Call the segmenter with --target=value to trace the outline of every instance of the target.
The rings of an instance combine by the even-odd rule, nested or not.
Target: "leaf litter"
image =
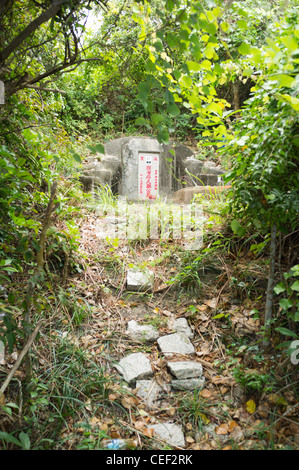
[[[94,406],[91,396],[86,398],[84,415],[75,423],[69,420],[62,434],[67,449],[77,448],[86,430],[86,418],[92,430],[96,429],[107,438],[130,440],[136,449],[160,449],[164,445],[148,426],[162,422],[174,422],[183,426],[187,450],[224,449],[265,449],[274,444],[277,449],[286,447],[299,448],[299,435],[297,396],[296,389],[293,385],[298,379],[290,364],[283,355],[261,351],[259,347],[261,320],[253,313],[260,310],[262,303],[260,298],[255,301],[236,296],[222,274],[207,284],[203,278],[204,290],[190,298],[174,286],[164,283],[180,270],[179,262],[171,255],[178,249],[169,241],[164,259],[154,265],[155,283],[152,293],[127,293],[125,283],[127,267],[141,259],[144,265],[152,265],[163,253],[163,249],[157,241],[151,240],[144,246],[137,242],[138,256],[136,246],[129,246],[125,240],[112,241],[96,238],[96,217],[80,221],[81,240],[79,249],[82,255],[82,271],[69,279],[79,297],[88,305],[90,313],[73,332],[70,317],[64,317],[67,339],[82,350],[106,372],[108,403],[103,406]],[[205,384],[203,390],[187,391],[170,391],[171,377],[166,365],[166,361],[155,344],[150,346],[131,340],[125,333],[128,320],[135,319],[140,322],[149,322],[159,329],[161,335],[169,333],[167,319],[185,317],[194,330],[195,359],[203,365]],[[122,357],[136,351],[144,351],[151,360],[156,382],[165,390],[158,407],[149,409],[135,391],[124,384],[116,373],[113,365]],[[46,369],[48,362],[42,348],[37,353],[40,365]],[[234,261],[227,257],[224,261],[226,275],[233,270]],[[7,355],[5,367],[11,367],[12,356]],[[54,335],[52,341],[59,341],[58,335]]]

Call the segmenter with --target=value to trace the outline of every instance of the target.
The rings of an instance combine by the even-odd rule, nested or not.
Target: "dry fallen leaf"
[[[202,312],[207,310],[207,305],[196,305],[196,307],[198,311],[202,311]]]
[[[114,401],[115,400],[118,398],[118,395],[114,394],[109,394],[108,398],[109,398],[110,401]]]
[[[154,433],[154,429],[152,428],[146,428],[143,432],[144,435],[151,438],[152,436],[153,438]]]
[[[139,402],[139,400],[135,397],[123,397],[121,401],[122,405],[126,408],[130,408],[138,404]]]
[[[229,432],[231,433],[236,427],[239,427],[238,423],[234,420],[232,420],[227,424],[229,424],[228,431]]]
[[[89,423],[92,427],[93,426],[99,425],[100,421],[101,420],[96,417],[94,416],[90,418]]]
[[[212,392],[211,391],[207,389],[203,389],[200,393],[200,396],[206,398],[210,398],[212,396]]]
[[[167,310],[164,310],[162,311],[163,315],[167,316],[171,316],[173,314],[171,312]]]
[[[217,298],[213,298],[213,299],[205,301],[204,303],[209,307],[213,309],[214,308],[216,307],[217,303]]]
[[[229,426],[227,423],[224,423],[219,426],[215,428],[215,433],[218,435],[226,435],[229,431],[228,432]]]

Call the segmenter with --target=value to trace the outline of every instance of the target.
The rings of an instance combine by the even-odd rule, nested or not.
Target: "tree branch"
[[[27,88],[34,89],[40,91],[44,91],[58,93],[67,95],[66,91],[61,90],[53,88],[40,87],[33,85],[30,84],[26,85],[22,88]]]
[[[67,0],[53,0],[52,5],[46,10],[42,12],[40,16],[36,18],[14,39],[12,41],[0,54],[0,61],[3,62],[11,55],[13,51],[19,47],[24,41],[26,39],[37,29],[44,23],[48,21],[54,17],[58,12],[63,4],[67,2]]]

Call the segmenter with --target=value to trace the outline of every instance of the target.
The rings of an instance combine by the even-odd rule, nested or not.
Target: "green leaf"
[[[4,441],[12,443],[18,446],[22,447],[22,445],[20,441],[10,434],[9,433],[0,431],[0,439],[3,439]]]
[[[293,276],[299,276],[299,264],[295,265],[290,269],[292,270],[290,270]]]
[[[104,145],[103,145],[99,143],[100,144],[93,145],[95,146],[89,145],[87,146],[91,151],[93,154],[98,153],[100,153],[105,154],[105,150]],[[81,157],[80,160],[81,162]]]
[[[194,72],[201,71],[202,69],[201,64],[195,61],[187,61],[186,63],[190,72]]]
[[[222,108],[216,103],[212,103],[208,105],[207,110],[211,112],[213,112],[221,116],[222,116],[222,112],[223,112]]]
[[[180,110],[179,109],[176,105],[177,104],[173,103],[167,106],[167,110],[169,113],[170,114],[174,116],[178,116],[180,114]]]
[[[285,291],[286,290],[284,284],[282,283],[277,284],[274,288],[274,292],[277,294],[281,294],[280,293]]]
[[[230,26],[228,25],[230,24],[224,21],[222,22],[221,22],[220,26],[222,30],[226,33],[229,29]]]
[[[250,53],[250,45],[246,43],[242,43],[238,48],[239,53],[243,55],[246,55]]]
[[[149,121],[142,117],[140,117],[136,119],[135,124],[138,126],[143,126],[149,129],[150,129],[150,125]]]
[[[104,145],[99,143],[100,144],[96,144],[94,147],[96,152],[103,154],[105,154],[105,149]]]
[[[291,300],[287,299],[280,299],[279,303],[280,307],[284,310],[288,310],[289,309],[293,306],[293,302]]]
[[[23,449],[26,450],[30,450],[30,447],[31,445],[29,436],[27,434],[23,432],[22,431],[19,435],[19,438],[22,444]]]
[[[81,163],[82,160],[81,159],[80,155],[76,153],[72,153],[74,154],[72,155],[74,159],[75,160],[80,163]]]
[[[293,87],[295,83],[295,78],[289,75],[285,74],[277,74],[275,78],[279,83],[280,87],[284,87],[289,88]],[[285,97],[289,95],[281,95],[281,96]]]
[[[289,287],[294,291],[295,291],[299,292],[299,280],[297,280]]]
[[[26,161],[26,159],[22,157],[18,159],[17,163],[18,167],[22,166]]]
[[[169,142],[169,135],[167,131],[165,130],[158,132],[157,138],[159,142],[159,143],[168,144]]]
[[[282,327],[278,327],[274,329],[283,335],[290,336],[296,338],[298,338],[297,334],[290,330],[286,328]]]
[[[163,121],[164,119],[163,115],[157,113],[153,113],[151,116],[151,120],[154,125],[156,125]]]
[[[208,60],[203,60],[201,63],[201,69],[207,70],[210,71],[211,69],[211,65],[212,65],[210,61]]]
[[[245,230],[238,221],[234,219],[231,223],[231,227],[234,233],[239,236],[241,237],[245,235]]]
[[[222,313],[216,315],[212,318],[214,319],[223,318],[225,315]]]
[[[238,20],[237,23],[238,27],[243,30],[246,30],[248,27],[247,22],[244,20]]]

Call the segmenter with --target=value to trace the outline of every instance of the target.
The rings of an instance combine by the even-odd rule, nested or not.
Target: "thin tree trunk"
[[[275,266],[276,250],[276,246],[277,228],[276,223],[274,223],[271,230],[270,256],[270,261],[268,282],[266,298],[265,317],[265,337],[263,343],[264,347],[265,346],[269,345],[269,339],[271,326],[273,305],[273,292],[274,284]]]
[[[50,223],[51,219],[51,214],[54,207],[54,202],[56,193],[57,185],[57,181],[55,181],[51,189],[51,193],[44,218],[39,244],[39,250],[37,254],[36,261],[36,268],[34,273],[31,277],[28,282],[28,286],[26,298],[26,306],[24,314],[25,326],[25,339],[28,340],[30,331],[31,315],[31,311],[34,293],[35,288],[38,282],[42,281],[42,276],[44,264],[44,254],[46,237],[46,233]],[[28,375],[32,367],[31,366],[30,357],[28,353],[25,359],[26,371]]]
[[[233,85],[233,95],[234,105],[234,109],[236,112],[236,114],[235,114],[237,118],[240,118],[240,112],[239,114],[240,106],[240,101],[239,86],[239,82],[237,78],[233,81],[232,87]]]
[[[15,50],[40,26],[44,23],[48,21],[55,16],[62,6],[68,0],[53,0],[51,6],[46,10],[41,13],[39,17],[35,18],[28,26],[24,28],[24,30],[20,32],[18,36],[14,38],[10,44],[0,52],[0,62],[5,61],[11,54]]]

